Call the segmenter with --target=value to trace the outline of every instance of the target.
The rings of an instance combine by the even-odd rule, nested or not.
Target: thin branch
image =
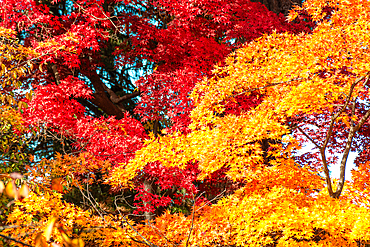
[[[367,120],[369,118],[370,114],[370,110],[368,110],[365,114],[360,120],[358,124],[355,126],[355,130],[358,131],[363,125]],[[365,80],[364,84],[365,86],[368,82],[370,78],[370,76],[368,76],[366,82]],[[370,72],[367,74],[370,75]]]
[[[13,238],[6,235],[0,234],[0,237],[2,237],[8,240],[15,242],[24,246],[26,246],[33,247],[33,246],[18,240]]]
[[[117,198],[118,199],[125,202],[127,205],[134,209],[138,208],[133,206],[126,200],[126,198],[122,193],[122,196],[121,197],[117,196],[115,196],[115,204],[117,209],[118,207],[116,203]],[[130,197],[129,195],[128,197]]]
[[[189,235],[188,235],[185,247],[187,247],[188,246],[192,231],[193,231],[194,225],[194,220],[195,208],[195,204],[196,200],[193,195],[193,203],[192,218],[191,227],[189,233]]]
[[[164,236],[159,229],[155,227],[155,229],[150,222],[149,220],[148,222],[149,226],[155,231],[159,234],[158,235],[165,239],[166,243],[166,246],[170,246],[167,244],[170,242],[167,238],[167,237]],[[179,245],[175,245],[171,243],[173,246],[177,246]]]
[[[104,217],[101,212],[97,209],[93,202],[91,201],[90,196],[87,197],[83,192],[80,186],[78,186],[78,187],[80,191],[83,196],[83,198],[86,198],[90,203],[94,209],[99,215],[103,220],[105,223],[106,221]],[[87,188],[88,190],[88,187]]]
[[[351,119],[350,130],[348,135],[346,144],[340,166],[340,177],[337,185],[337,189],[335,193],[334,194],[334,198],[339,198],[343,188],[345,179],[345,170],[346,164],[351,147],[353,139],[354,136],[357,131],[355,126],[354,125],[354,120],[353,118],[355,114],[356,102],[357,101],[354,101],[351,108]]]
[[[22,62],[16,66],[13,67],[8,70],[4,71],[6,72],[2,74],[0,78],[4,77],[8,74],[15,69],[22,67],[23,67],[29,63],[43,57],[48,55],[53,54],[58,51],[63,49],[64,48],[60,47],[53,50],[51,51],[40,55],[36,57],[29,59],[25,60],[27,61]]]
[[[155,245],[149,241],[136,230],[129,222],[126,217],[127,216],[122,217],[124,218],[126,222],[130,227],[130,228],[136,232],[145,242],[144,243],[149,246],[152,247],[156,246]]]
[[[357,125],[354,125],[354,119],[356,104],[356,98],[353,103],[351,109],[351,119],[350,130],[348,135],[346,144],[341,162],[340,167],[340,179],[339,179],[336,192],[334,194],[334,198],[339,198],[340,195],[343,189],[345,180],[345,170],[348,157],[352,144],[353,138],[356,133],[363,125],[369,117],[370,115],[370,111],[369,109],[361,119]],[[354,86],[358,84],[358,82],[365,78],[366,75],[367,77],[365,83],[364,81],[364,86],[369,80],[370,71],[364,76],[362,77],[357,80],[351,85],[350,94],[348,95],[346,105],[347,105],[351,97],[352,91],[353,93]]]
[[[362,82],[362,80],[370,75],[370,72],[367,73],[367,74],[359,78],[351,85],[349,93],[346,98],[345,104],[343,106],[339,112],[335,115],[334,116],[334,121],[342,114],[347,107],[349,103],[351,100],[354,89],[361,80]],[[370,80],[369,79],[368,77],[366,81]]]
[[[298,126],[296,127],[305,137],[306,135],[306,139],[307,138],[319,149],[321,149],[321,147],[304,131]]]
[[[269,84],[261,87],[250,89],[234,95],[231,95],[225,99],[227,99],[233,97],[239,96],[244,94],[247,93],[252,92],[263,89],[274,86],[295,81],[298,81],[306,79],[307,78],[299,78],[301,77],[293,79],[286,81],[282,81],[274,83]]]
[[[223,195],[226,191],[226,187],[222,192],[217,195],[212,199],[208,201],[203,205],[196,210],[195,212],[199,211],[199,210],[208,205],[214,201],[218,199],[223,196]],[[204,193],[203,191],[202,195]],[[199,195],[198,198],[200,197]]]
[[[344,184],[344,180],[343,182],[341,182],[342,178],[344,179],[344,171],[343,173],[340,182],[341,185],[337,188],[337,192],[333,193],[330,176],[328,167],[326,159],[325,151],[331,137],[334,126],[335,120],[344,112],[348,105],[351,100],[354,89],[357,84],[365,78],[369,76],[370,72],[367,73],[367,74],[357,79],[351,86],[348,95],[346,95],[346,99],[345,103],[340,110],[340,111],[335,114],[333,114],[331,120],[329,128],[324,142],[322,147],[320,149],[322,160],[324,167],[324,172],[326,177],[326,181],[328,188],[329,195],[332,197],[339,197],[340,194]],[[354,133],[353,134],[351,130],[350,132],[347,141],[345,152],[349,151],[352,141]],[[345,162],[341,164],[341,171],[345,165],[347,158],[347,157],[343,156],[342,162]],[[369,115],[370,117],[370,113],[369,111]],[[354,103],[353,106],[355,105]],[[351,128],[352,130],[352,125]]]
[[[153,244],[149,241],[136,230],[129,222],[126,217],[126,215],[123,215],[117,204],[117,199],[119,198],[115,197],[115,199],[114,203],[118,211],[121,216],[133,231],[137,233],[144,241],[145,242],[137,240],[136,240],[130,237],[130,238],[136,242],[145,244],[151,247],[156,245]]]
[[[22,227],[19,225],[10,225],[8,226],[0,226],[0,231],[2,231],[6,229],[10,229]]]
[[[102,7],[95,3],[95,4],[102,12],[102,13],[105,17],[106,18],[101,18],[97,17],[90,13],[87,13],[86,9],[82,7],[83,6],[79,4],[75,1],[73,1],[79,8],[80,9],[87,15],[89,15],[93,17],[94,19],[102,21],[107,20],[109,20],[113,26],[119,33],[123,35],[127,35],[126,33],[122,32],[119,28],[112,20],[112,19],[117,18],[118,20],[118,17],[116,16],[107,16],[103,9],[100,8]]]
[[[109,225],[107,226],[94,226],[90,227],[74,228],[80,231],[78,232],[85,232],[87,233],[92,232],[96,229],[104,229],[109,228],[117,230],[118,229]]]

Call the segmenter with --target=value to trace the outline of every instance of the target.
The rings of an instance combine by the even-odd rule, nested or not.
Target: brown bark
[[[140,95],[140,92],[138,91],[132,92],[134,93],[129,94],[119,97],[116,94],[116,93],[105,85],[103,84],[104,89],[107,91],[110,96],[110,99],[113,103],[118,104],[126,100],[131,99]]]
[[[294,5],[302,5],[300,4],[304,1],[300,0],[250,0],[253,2],[259,2],[263,4],[267,7],[267,9],[276,13],[277,14],[283,13],[286,17],[288,15],[290,8],[291,10]]]
[[[339,198],[342,192],[344,186],[345,180],[345,173],[348,156],[350,152],[354,136],[361,128],[365,122],[369,119],[370,115],[370,111],[369,109],[356,125],[354,121],[356,110],[356,104],[357,98],[352,99],[352,97],[355,87],[362,81],[366,78],[364,85],[366,85],[370,78],[370,71],[366,75],[359,78],[352,84],[349,91],[344,104],[341,108],[336,114],[332,114],[330,125],[326,134],[326,138],[321,146],[316,143],[312,138],[299,127],[298,126],[298,130],[302,132],[320,151],[328,190],[329,196],[333,198]],[[349,132],[347,138],[346,144],[344,150],[342,159],[340,165],[340,176],[339,180],[337,184],[337,188],[335,192],[333,190],[331,177],[327,162],[326,154],[326,150],[333,133],[335,124],[337,119],[341,116],[350,104],[352,113]]]
[[[268,166],[272,166],[270,164],[270,160],[271,161],[275,159],[273,156],[269,155],[268,154],[269,150],[272,144],[273,145],[279,143],[281,143],[282,142],[278,140],[268,139],[264,139],[258,142],[261,144],[261,148],[263,152],[262,158],[263,156],[263,161],[264,165]]]
[[[93,94],[93,99],[89,100],[101,109],[105,113],[111,116],[116,116],[117,120],[123,118],[123,113],[108,97],[105,91],[104,84],[101,80],[99,76],[95,71],[92,71],[83,75],[89,78],[94,87],[95,91]]]
[[[148,193],[152,193],[152,185],[150,181],[146,180],[144,180],[144,190]],[[146,224],[149,224],[152,219],[153,221],[153,216],[151,212],[146,211],[145,213],[144,211],[145,220]],[[144,206],[149,206],[147,205],[151,203],[145,202],[144,202]]]

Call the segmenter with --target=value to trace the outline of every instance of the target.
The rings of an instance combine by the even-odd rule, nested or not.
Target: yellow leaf
[[[42,234],[42,232],[41,232],[39,233],[38,233],[35,239],[35,247],[48,247],[48,245],[45,238]]]
[[[48,222],[46,227],[44,231],[45,236],[47,241],[49,241],[52,233],[52,231],[57,220],[57,217],[52,217]]]
[[[78,238],[80,239],[73,239],[71,243],[71,246],[74,247],[84,247],[84,243],[82,239]]]
[[[66,235],[64,231],[60,233],[62,234],[61,235],[64,242],[68,247],[71,246],[72,246],[72,241],[67,235],[67,233]]]

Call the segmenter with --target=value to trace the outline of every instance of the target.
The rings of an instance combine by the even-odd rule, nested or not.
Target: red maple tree
[[[143,145],[149,133],[157,134],[177,132],[187,133],[190,122],[190,112],[194,107],[189,95],[198,81],[211,76],[214,66],[222,66],[226,56],[236,49],[264,34],[275,32],[311,32],[314,23],[306,20],[304,14],[289,24],[282,14],[278,15],[270,11],[263,4],[244,0],[219,0],[197,1],[184,0],[168,1],[164,0],[152,1],[84,1],[20,1],[8,0],[1,5],[2,27],[16,30],[24,45],[35,50],[38,56],[28,58],[36,65],[31,75],[24,79],[35,92],[24,113],[24,117],[31,129],[48,131],[58,139],[70,144],[66,151],[64,144],[60,151],[71,154],[86,152],[103,161],[109,161],[115,168],[128,162]],[[182,204],[196,192],[206,192],[206,198],[211,198],[226,188],[235,189],[237,185],[226,178],[224,169],[214,173],[210,179],[197,184],[197,162],[189,162],[185,169],[167,168],[158,163],[149,164],[136,179],[134,184],[137,212],[147,212],[173,204]],[[238,95],[233,102],[228,102],[226,114],[237,114],[259,104],[263,95],[255,94],[251,96]],[[182,196],[178,192],[182,190],[189,192]]]

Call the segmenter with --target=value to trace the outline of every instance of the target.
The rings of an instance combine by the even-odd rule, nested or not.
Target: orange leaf
[[[53,180],[52,178],[51,185],[51,189],[56,191],[60,193],[64,192],[63,191],[62,180],[62,178],[54,178]]]
[[[84,243],[82,239],[78,238],[80,239],[73,239],[71,243],[71,246],[74,247],[84,247]]]
[[[19,191],[18,190],[19,196],[20,198],[24,198],[28,197],[29,193],[29,187],[25,182],[21,187]]]
[[[16,188],[16,186],[14,180],[13,180],[9,182],[8,182],[5,188],[5,193],[10,199],[14,199],[17,200],[18,198],[18,192]]]
[[[68,235],[63,232],[65,231],[61,232],[61,237],[62,235],[63,240],[66,245],[66,246],[70,247],[68,246],[72,246],[72,240],[67,236]]]

